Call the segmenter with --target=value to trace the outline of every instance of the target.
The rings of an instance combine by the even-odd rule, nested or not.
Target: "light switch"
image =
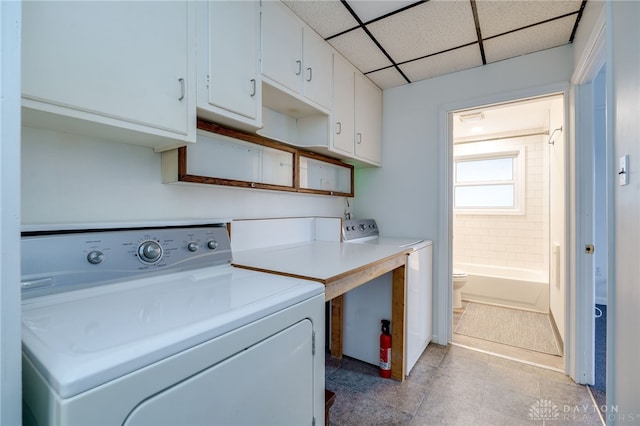
[[[619,168],[618,172],[619,180],[619,186],[628,185],[629,181],[629,174],[628,170],[629,156],[625,155],[619,158]]]

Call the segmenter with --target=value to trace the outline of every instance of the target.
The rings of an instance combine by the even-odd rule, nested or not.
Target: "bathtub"
[[[484,265],[464,264],[454,264],[454,270],[461,270],[466,272],[468,276],[466,285],[462,288],[462,300],[472,301],[547,313],[549,309],[549,286],[548,276],[542,271],[535,271],[522,269],[494,267]]]

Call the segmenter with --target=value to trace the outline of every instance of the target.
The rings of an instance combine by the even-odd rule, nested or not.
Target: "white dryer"
[[[226,226],[208,226],[31,233],[22,236],[23,275],[23,391],[25,424],[87,425],[96,424],[156,425],[199,424],[251,425],[264,424],[323,424],[324,416],[324,288],[319,283],[234,268]]]

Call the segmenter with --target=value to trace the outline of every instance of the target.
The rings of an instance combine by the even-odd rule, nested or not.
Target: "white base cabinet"
[[[262,126],[261,120],[262,88],[259,66],[260,26],[260,3],[255,1],[210,1],[197,3],[197,98],[198,116],[232,127],[254,131]]]
[[[66,131],[106,132],[109,137],[109,129],[114,127],[114,134],[125,135],[123,141],[145,145],[161,150],[195,141],[195,78],[193,38],[190,34],[191,7],[187,1],[111,2],[47,2],[23,2],[22,91],[25,123],[37,127],[49,124],[63,126]]]

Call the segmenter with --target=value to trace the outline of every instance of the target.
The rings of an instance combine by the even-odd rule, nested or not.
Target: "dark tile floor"
[[[529,425],[543,424],[544,419],[550,425],[598,425],[602,424],[586,387],[575,383],[564,374],[451,345],[446,347],[430,344],[404,383],[379,377],[377,367],[346,357],[339,360],[326,356],[326,388],[335,392],[337,397],[330,413],[330,424],[335,425]]]

